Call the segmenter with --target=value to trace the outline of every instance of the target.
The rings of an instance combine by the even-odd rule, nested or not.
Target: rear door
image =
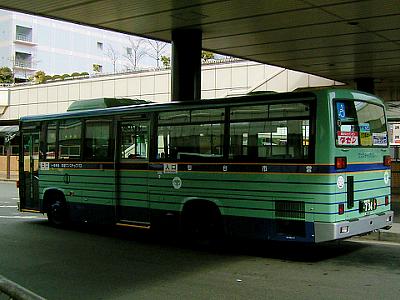
[[[19,162],[22,169],[20,172],[21,176],[22,189],[20,192],[20,208],[23,210],[31,210],[38,211],[40,210],[39,191],[39,143],[39,130],[30,129],[22,132],[23,155],[19,158],[23,160]]]

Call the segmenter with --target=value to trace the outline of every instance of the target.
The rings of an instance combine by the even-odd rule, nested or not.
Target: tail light
[[[387,194],[385,197],[385,206],[388,206],[389,204],[389,197]]]
[[[389,167],[391,166],[391,162],[392,160],[390,155],[385,155],[384,158],[383,162],[384,166],[388,166]]]
[[[344,205],[342,202],[340,205],[339,203],[338,209],[338,213],[339,215],[343,215],[344,213]]]
[[[347,166],[347,158],[345,157],[335,157],[335,168],[338,169],[345,169]]]

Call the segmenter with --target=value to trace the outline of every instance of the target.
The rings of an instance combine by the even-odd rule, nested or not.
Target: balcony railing
[[[15,63],[15,67],[24,68],[32,68],[32,63],[28,61],[20,61],[16,60]]]
[[[26,42],[32,43],[32,37],[28,35],[22,34],[17,33],[16,36],[16,40]]]

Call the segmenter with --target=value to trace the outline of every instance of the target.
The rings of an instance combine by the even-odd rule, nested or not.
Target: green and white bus
[[[92,101],[75,102],[73,110],[62,114],[23,117],[20,121],[21,138],[20,165],[20,211],[46,213],[50,222],[55,225],[73,222],[112,224],[150,229],[177,226],[190,236],[215,238],[219,234],[248,238],[315,243],[351,237],[390,227],[393,221],[393,213],[390,209],[390,160],[385,110],[381,100],[372,95],[352,90],[338,89],[323,89],[303,92],[249,95],[235,98],[161,104],[151,103],[96,109]]]

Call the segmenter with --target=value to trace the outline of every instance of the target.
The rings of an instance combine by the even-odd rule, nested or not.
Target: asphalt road
[[[13,183],[0,183],[0,274],[49,299],[309,299],[398,299],[400,294],[400,245],[346,241],[313,246],[236,241],[229,243],[218,249],[203,249],[189,246],[183,242],[164,236],[153,236],[147,232],[98,227],[92,228],[86,227],[63,229],[51,228],[41,215],[21,214],[16,211],[17,194]]]

